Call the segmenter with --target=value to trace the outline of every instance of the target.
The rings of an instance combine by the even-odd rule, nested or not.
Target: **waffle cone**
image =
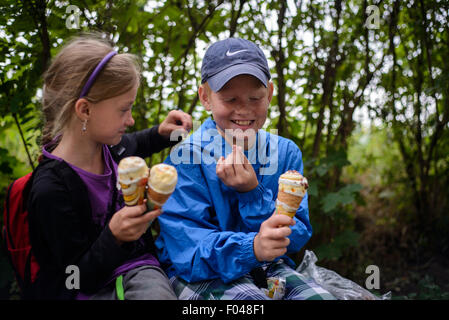
[[[300,205],[303,198],[303,197],[291,194],[281,191],[278,194],[278,201],[276,201],[276,207],[277,213],[282,214],[284,214],[292,218],[293,217],[295,216],[296,212]]]
[[[156,191],[150,186],[148,186],[147,194],[148,196],[148,200],[152,202],[154,204],[155,208],[160,207],[164,206],[163,205],[166,201],[171,195],[173,193],[163,194]]]
[[[282,191],[281,190],[278,194],[278,200],[292,208],[299,208],[301,202],[303,198],[303,197],[295,195],[290,194]]]
[[[289,216],[291,218],[295,217],[296,211],[288,211],[281,205],[276,205],[276,210],[277,214],[283,214]]]

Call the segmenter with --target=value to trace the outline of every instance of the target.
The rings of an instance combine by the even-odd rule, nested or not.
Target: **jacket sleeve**
[[[163,208],[163,214],[158,218],[160,223],[161,231],[157,246],[165,252],[161,255],[167,257],[173,265],[176,274],[188,282],[194,282],[209,279],[220,278],[227,283],[244,275],[260,264],[255,257],[253,249],[253,242],[256,232],[246,232],[223,231],[218,227],[218,222],[212,204],[211,196],[207,186],[207,182],[201,171],[200,165],[184,164],[177,164],[178,182],[176,189]],[[167,163],[172,164],[168,159]]]
[[[312,235],[312,227],[310,223],[309,217],[308,198],[308,194],[307,192],[301,203],[298,209],[294,218],[296,223],[295,225],[291,227],[292,231],[291,235],[289,237],[290,241],[290,245],[287,247],[288,253],[294,253],[300,251],[304,245],[308,242]],[[302,154],[299,148],[293,142],[289,141],[289,145],[288,145],[285,162],[286,166],[284,172],[288,170],[295,170],[299,172],[303,175],[304,166],[303,165]]]
[[[257,187],[249,192],[243,193],[237,193],[239,202],[239,212],[242,220],[250,230],[257,232],[259,231],[261,223],[270,217],[273,213],[275,209],[275,199],[273,199],[273,194],[272,190],[264,187],[260,182]]]
[[[114,158],[118,163],[120,159],[129,156],[138,156],[142,158],[148,157],[155,153],[159,152],[165,148],[173,146],[179,142],[177,141],[172,141],[168,138],[160,135],[158,132],[159,124],[150,128],[130,133],[123,135],[120,143],[110,148]]]
[[[124,262],[133,248],[118,245],[108,226],[100,233],[97,239],[89,239],[89,233],[86,229],[86,224],[80,215],[73,202],[74,200],[62,182],[58,180],[56,176],[46,174],[40,176],[35,179],[30,195],[28,207],[30,214],[30,235],[36,257],[46,272],[54,272],[54,281],[64,281],[66,277],[65,272],[67,266],[74,265],[78,267],[80,272],[80,288],[82,292],[93,293],[103,285],[114,269]],[[63,282],[58,287],[64,287]]]

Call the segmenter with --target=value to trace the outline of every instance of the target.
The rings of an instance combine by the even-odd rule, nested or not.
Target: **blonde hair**
[[[42,133],[41,144],[45,145],[58,135],[62,134],[74,113],[74,107],[84,85],[95,68],[106,55],[113,50],[112,46],[97,33],[77,37],[68,42],[59,52],[44,75],[44,81],[42,105],[44,120],[44,127]],[[116,55],[110,59],[101,71],[87,94],[84,98],[90,102],[95,103],[120,95],[130,90],[140,83],[140,67],[136,55],[124,53]]]

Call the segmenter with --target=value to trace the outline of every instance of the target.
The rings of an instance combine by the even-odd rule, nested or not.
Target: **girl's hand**
[[[258,186],[258,182],[256,174],[252,166],[244,154],[240,146],[233,145],[233,151],[225,158],[222,157],[218,160],[216,168],[216,173],[223,183],[228,186],[233,188],[239,192],[247,192],[252,190]]]
[[[159,209],[145,213],[147,209],[146,203],[146,199],[143,204],[135,206],[125,206],[113,215],[109,223],[109,228],[119,244],[136,240],[140,238],[145,233],[149,226],[151,221],[156,218],[163,212]]]
[[[273,215],[262,223],[258,234],[254,237],[253,248],[257,260],[261,262],[264,261],[271,261],[287,252],[287,247],[291,241],[287,237],[291,234],[292,230],[288,227],[295,224],[294,219],[282,214],[278,214],[274,213]]]
[[[171,110],[168,114],[165,120],[159,125],[158,132],[161,135],[167,137],[171,137],[172,133],[176,135],[177,138],[172,141],[177,141],[177,139],[180,135],[187,134],[192,128],[192,118],[189,114],[184,112],[180,110]],[[173,131],[178,131],[177,134]]]

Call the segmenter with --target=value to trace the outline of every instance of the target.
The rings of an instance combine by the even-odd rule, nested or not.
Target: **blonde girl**
[[[122,196],[116,187],[117,163],[126,156],[136,155],[144,158],[177,142],[170,140],[170,134],[176,129],[189,131],[192,125],[191,116],[181,111],[172,111],[161,124],[138,132],[126,133],[127,128],[133,126],[132,108],[140,82],[140,70],[135,55],[117,53],[109,43],[97,35],[90,35],[75,38],[62,48],[44,75],[44,81],[42,105],[45,124],[42,139],[42,158],[34,173],[28,200],[30,234],[32,249],[40,267],[35,279],[25,292],[25,297],[35,299],[176,299],[173,291],[156,258],[151,232],[148,228],[149,222],[161,214],[161,210],[147,211],[145,204],[132,207],[124,206]]]

